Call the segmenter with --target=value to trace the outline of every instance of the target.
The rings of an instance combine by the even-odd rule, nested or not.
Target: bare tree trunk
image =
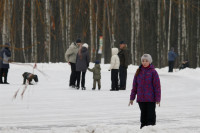
[[[179,61],[180,63],[181,58],[180,60],[181,50],[181,0],[179,0],[178,7],[178,49]]]
[[[168,29],[168,49],[167,49],[169,52],[170,48],[170,40],[171,26],[171,12],[172,0],[168,1],[170,2],[169,14],[169,18]]]
[[[91,50],[90,48],[91,52],[90,51],[91,55],[91,61],[95,60],[94,59],[94,51],[93,53],[94,49],[94,29],[93,16],[93,4],[92,0],[90,0],[90,36]]]
[[[200,52],[199,54],[200,50],[200,41],[199,34],[200,36],[199,31],[199,27],[200,29],[199,22],[200,22],[199,19],[199,11],[200,7],[199,4],[200,4],[198,0],[198,7],[197,18],[198,16],[197,21],[197,35],[198,39],[197,40],[197,50],[196,54],[197,58],[197,67],[200,67]]]
[[[135,0],[135,25],[136,29],[135,36],[136,36],[135,41],[135,61],[136,65],[140,63],[140,60],[137,59],[139,59],[138,48],[139,44],[139,40],[140,36],[139,38],[140,28],[140,13],[139,15],[140,7],[139,9],[140,5],[140,0]]]
[[[107,6],[107,10],[108,24],[109,36],[110,40],[109,38],[111,45],[110,45],[112,49],[112,44],[113,46],[112,41],[112,35],[111,31],[112,33],[111,28],[111,24],[110,20],[111,22],[110,16],[110,12],[109,1],[107,0],[107,4],[106,8]]]
[[[64,27],[63,14],[63,0],[61,0],[59,1],[60,7],[60,18],[61,24],[60,22],[61,26],[61,31],[62,35],[60,36],[62,36],[62,40],[63,50],[66,50],[64,38]]]
[[[6,20],[8,19],[6,19],[7,15],[6,11],[7,13],[7,0],[4,1],[4,6],[3,19],[3,32],[2,36],[3,44],[4,46],[7,41],[7,24],[6,26],[7,22]]]
[[[131,50],[132,60],[132,64],[135,64],[134,57],[134,35],[135,37],[134,30],[134,12],[135,14],[134,9],[134,0],[131,0]]]
[[[185,18],[186,20],[185,7],[185,0],[183,0],[182,9],[182,41],[181,46],[182,44],[181,49],[182,47],[181,52],[181,61],[184,60],[184,54],[186,42],[186,25]]]
[[[70,45],[71,41],[71,34],[70,36],[71,32],[71,23],[72,13],[71,8],[72,10],[72,3],[71,5],[72,1],[73,0],[69,0],[69,5],[68,18],[69,16],[68,23],[68,45]]]
[[[112,13],[111,11],[112,25],[111,29],[112,37],[112,41],[111,45],[112,49],[115,45],[114,42],[115,44],[115,14],[114,16],[115,12],[116,8],[115,10],[116,5],[115,7],[116,3],[116,0],[112,0]]]
[[[34,0],[31,0],[31,39],[32,51],[31,58],[31,62],[34,62],[34,57],[35,53],[34,48],[34,30],[33,32],[34,26]]]
[[[69,45],[68,40],[68,28],[69,16],[68,11],[69,13],[69,7],[68,9],[69,5],[68,0],[65,0],[65,6],[66,10],[65,8],[66,19],[65,17],[66,21],[66,24],[65,22],[66,28],[65,28],[66,42],[66,49]]]
[[[158,15],[157,22],[157,62],[159,69],[161,67],[160,60],[161,62],[160,55],[160,32],[161,34],[160,27],[160,22],[161,24],[160,19],[160,0],[158,0],[158,7],[157,5],[158,9],[158,12],[157,17]]]
[[[97,9],[96,14],[96,23],[95,27],[96,25],[95,30],[96,28],[95,35],[95,45],[96,43],[95,48],[95,59],[97,59],[97,52],[98,48],[97,50],[98,46],[98,21],[99,7],[98,0],[96,2]]]
[[[50,50],[51,52],[51,46],[50,48],[51,44],[51,37],[49,36],[51,36],[50,21],[50,12],[49,8],[50,4],[49,0],[46,0],[45,3],[45,13],[46,19],[45,17],[46,25],[46,33],[45,31],[46,36],[45,40],[46,44],[46,50],[48,57],[48,62],[52,61],[51,60],[51,55],[50,57],[51,53]]]
[[[22,43],[23,55],[25,63],[27,63],[27,59],[25,51],[25,46],[24,41],[25,43],[24,36],[24,32],[25,28],[24,30],[25,24],[25,4],[26,0],[23,0],[23,7],[22,20]]]
[[[104,58],[104,64],[105,62],[105,51],[106,43],[105,45],[106,40],[105,42],[106,30],[106,0],[104,0],[104,5],[103,10],[104,8],[103,12],[104,10],[103,15],[103,42],[102,55],[103,60]]]

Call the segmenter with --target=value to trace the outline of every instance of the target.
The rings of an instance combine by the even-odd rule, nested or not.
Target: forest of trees
[[[112,47],[119,47],[119,42],[123,40],[126,42],[132,56],[132,64],[139,65],[140,63],[140,57],[145,53],[151,54],[153,58],[153,64],[157,67],[163,67],[168,65],[167,54],[170,48],[174,47],[176,53],[179,55],[176,62],[176,66],[182,61],[186,59],[190,60],[190,66],[194,68],[200,66],[200,0],[0,0],[0,47],[7,42],[11,43],[12,60],[16,62],[65,62],[64,53],[72,42],[79,38],[84,42],[88,43],[92,62],[97,59],[104,58],[105,63],[109,63],[110,61]],[[98,54],[100,36],[103,36],[103,49],[102,54]]]

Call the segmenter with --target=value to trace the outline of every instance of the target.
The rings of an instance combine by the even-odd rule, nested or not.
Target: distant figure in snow
[[[110,65],[109,72],[111,69],[111,90],[109,91],[117,91],[119,90],[118,83],[118,75],[120,63],[120,60],[118,54],[119,51],[118,48],[112,48],[112,55]]]
[[[29,85],[34,85],[30,82],[33,80],[36,82],[38,82],[38,76],[31,73],[25,72],[22,74],[23,78],[23,84],[26,84],[26,81],[28,81]]]
[[[161,91],[160,80],[157,72],[152,64],[152,59],[151,55],[147,54],[145,54],[141,57],[141,61],[142,65],[138,68],[134,77],[132,90],[131,92],[129,106],[132,105],[134,101],[137,94],[137,101],[139,105],[139,107],[141,111],[141,119],[140,117],[141,125],[140,129],[141,128],[145,126],[151,125],[155,125],[156,123],[156,114],[155,110],[156,106],[157,103],[160,107],[161,93]]]
[[[74,41],[69,47],[66,52],[65,54],[65,58],[67,62],[71,67],[71,73],[70,77],[69,86],[72,86],[70,87],[74,88],[77,86],[75,85],[77,77],[76,74],[76,60],[77,54],[79,50],[80,46],[81,48],[82,42],[81,44],[81,39],[77,39],[75,44]]]
[[[180,65],[179,70],[184,69],[187,67],[189,67],[189,62],[190,61],[187,60],[183,61]]]
[[[90,59],[88,49],[88,45],[89,44],[85,43],[80,48],[76,58],[76,68],[77,84],[77,89],[81,88],[80,87],[80,77],[81,79],[81,84],[82,90],[86,90],[85,83],[85,76],[87,69],[89,66]]]
[[[174,50],[173,46],[170,51],[168,53],[168,59],[169,71],[167,72],[173,72],[174,64],[175,60],[177,56],[177,55],[174,51]]]
[[[9,84],[7,81],[8,69],[10,68],[9,63],[11,57],[11,53],[10,48],[9,50],[10,45],[9,43],[5,43],[4,47],[1,49],[0,54],[0,84]],[[3,76],[4,78],[4,83],[2,80]]]
[[[92,90],[95,90],[96,88],[96,83],[98,83],[98,90],[102,89],[101,88],[101,71],[100,62],[99,61],[95,61],[95,65],[92,69],[88,68],[89,71],[93,72],[93,86]]]

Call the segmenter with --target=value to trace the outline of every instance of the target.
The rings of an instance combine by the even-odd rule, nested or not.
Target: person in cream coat
[[[118,85],[118,74],[120,63],[120,61],[118,55],[118,51],[119,53],[118,48],[112,48],[112,54],[111,61],[110,65],[111,63],[109,70],[110,71],[111,69],[111,83],[112,81],[111,86],[112,87],[110,91],[117,91],[119,90]]]

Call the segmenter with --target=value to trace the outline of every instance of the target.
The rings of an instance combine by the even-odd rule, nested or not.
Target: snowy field
[[[128,107],[129,97],[131,91],[133,76],[138,66],[130,66],[128,70],[127,91],[110,92],[111,76],[110,72],[108,71],[109,65],[101,65],[102,69],[102,87],[101,91],[96,90],[94,91],[91,90],[93,84],[92,73],[88,71],[86,74],[86,91],[72,89],[68,87],[70,72],[70,68],[68,64],[64,63],[57,63],[55,64],[38,64],[38,69],[48,75],[45,76],[36,69],[34,73],[39,76],[39,81],[37,85],[29,86],[22,99],[21,94],[23,88],[22,81],[22,73],[26,71],[32,73],[33,69],[27,65],[21,65],[11,64],[11,68],[8,75],[8,81],[11,85],[0,85],[0,133],[151,133],[200,133],[200,69],[187,69],[168,74],[168,68],[157,69],[161,80],[161,90],[162,94],[161,99],[161,107],[156,107],[157,115],[157,125],[153,126],[145,127],[141,130],[139,129],[140,125],[140,111],[137,103],[135,101],[133,106]],[[21,89],[15,99],[12,97],[19,88]],[[89,68],[93,67],[92,62]]]

